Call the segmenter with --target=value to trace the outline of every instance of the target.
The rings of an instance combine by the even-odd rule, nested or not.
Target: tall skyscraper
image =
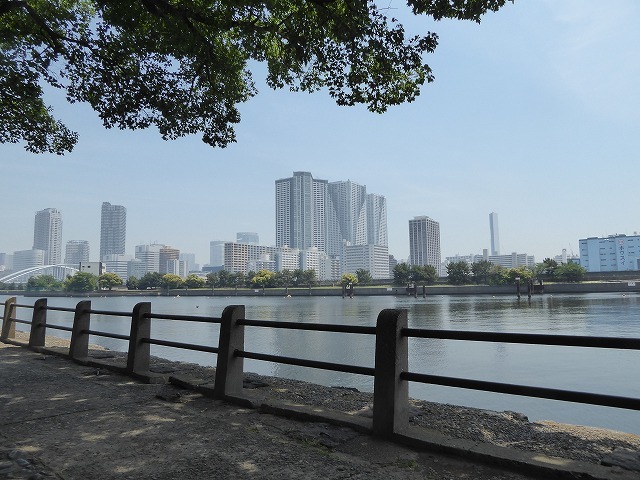
[[[111,255],[116,254],[121,255],[125,254],[126,230],[126,207],[118,205],[112,205],[108,202],[103,202],[101,212],[100,260],[101,260],[107,255]]]
[[[76,267],[82,262],[89,262],[90,251],[89,246],[89,242],[85,240],[71,240],[66,243],[65,254],[65,264],[68,265]]]
[[[33,249],[44,250],[44,265],[55,265],[61,263],[62,253],[62,219],[61,214],[56,208],[49,208],[36,212],[35,219]]]
[[[326,251],[326,231],[327,227],[326,218],[327,181],[314,179],[310,172],[294,172],[293,177],[276,180],[276,247],[287,246],[294,248],[305,249],[316,247],[321,251]]]
[[[409,220],[410,261],[410,265],[422,265],[420,266],[430,265],[436,268],[436,271],[440,272],[441,255],[439,223],[426,216],[416,216],[413,220]]]
[[[349,181],[330,182],[313,178],[310,172],[294,172],[294,177],[276,180],[276,247],[286,246],[303,250],[315,248],[334,257],[341,256],[344,243],[350,245],[387,245],[386,200],[382,195],[366,194],[366,187],[355,182]]]
[[[173,263],[179,261],[180,251],[177,249],[164,245],[159,249],[159,273],[163,274],[168,273],[174,273],[175,268],[173,267]]]
[[[371,245],[388,246],[387,219],[387,212],[386,199],[384,196],[376,194],[367,194],[367,216],[368,220],[367,225],[367,244]]]
[[[216,240],[214,241],[210,241],[210,258],[209,265],[212,267],[220,267],[224,265],[224,244],[228,242],[225,241]]]
[[[498,224],[498,214],[493,212],[489,216],[490,224],[491,246],[491,255],[493,256],[500,255],[499,251],[500,251],[499,233]]]

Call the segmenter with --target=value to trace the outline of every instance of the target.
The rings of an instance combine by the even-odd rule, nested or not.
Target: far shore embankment
[[[14,290],[8,291],[0,291],[0,294],[33,297],[66,297],[70,296],[91,297],[116,296],[214,296],[229,297],[236,296],[251,297],[268,296],[272,297],[327,296],[349,296],[349,292],[345,293],[341,286],[313,286],[315,287],[247,288],[233,288],[169,289],[133,290],[119,289],[80,293],[74,292],[53,292]],[[406,287],[390,285],[354,286],[352,296],[368,296],[427,297],[437,295],[461,295],[465,296],[476,295],[508,295],[517,296],[517,287],[513,285],[463,285],[459,286],[440,284],[423,286],[418,284],[413,292],[409,292]],[[640,293],[640,278],[637,280],[627,279],[593,282],[571,283],[546,283],[542,286],[535,285],[535,291],[532,296],[560,294],[615,293],[629,294]],[[520,285],[520,296],[526,298],[528,294],[526,285]]]

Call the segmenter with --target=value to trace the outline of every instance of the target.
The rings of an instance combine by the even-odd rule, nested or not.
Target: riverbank
[[[79,293],[69,292],[51,292],[15,290],[0,291],[0,295],[34,297],[68,297],[141,296],[185,296],[258,297],[317,296],[334,297],[345,296],[341,286],[318,286],[313,287],[265,288],[267,289],[231,288],[174,289],[132,290],[121,289]],[[353,290],[353,296],[407,296],[426,297],[438,295],[457,295],[461,296],[494,295],[517,296],[516,285],[502,285],[498,286],[486,285],[454,285],[438,284],[426,286],[418,286],[415,291],[410,293],[405,287],[393,286],[356,286]],[[607,293],[640,294],[640,277],[637,281],[632,279],[577,283],[546,283],[542,292],[537,290],[533,295]],[[526,300],[528,294],[526,286],[521,286],[520,296]]]
[[[629,465],[626,461],[640,456],[640,436],[607,430],[544,422],[530,422],[522,415],[512,412],[498,412],[413,400],[410,422],[414,429],[420,429],[433,437],[448,439],[449,445],[492,446],[511,451],[518,451],[526,458],[556,458],[559,465],[575,470],[575,465],[590,465],[598,471],[598,475],[575,478],[627,478],[629,471],[618,467],[606,469],[600,465],[609,463]],[[371,414],[372,394],[341,387],[325,387],[304,382],[250,374],[245,375],[245,391],[259,395],[258,411],[267,412],[266,405],[276,405],[280,402],[363,417]],[[11,385],[13,361],[3,364],[3,382],[0,394],[6,406],[3,411],[9,426],[8,431],[4,426],[0,437],[15,428],[10,411],[15,403],[32,401],[31,396],[41,394],[56,401],[63,414],[71,398],[65,392],[75,389],[79,378],[86,382],[128,384],[133,383],[107,370],[77,366],[67,361],[21,348],[14,355],[28,354],[30,360],[24,365],[36,374],[39,369],[55,365],[61,375],[59,386],[51,386],[48,394],[37,384],[30,385],[16,376],[17,384]],[[188,405],[195,406],[204,412],[213,407],[220,408],[220,402],[203,399],[192,389],[213,380],[215,369],[192,364],[154,358],[152,370],[171,379],[172,385],[140,385],[138,389],[153,392],[159,400],[172,406],[183,420],[189,414]],[[312,422],[304,422],[292,428],[297,440],[332,455],[359,434]],[[83,426],[83,434],[87,439],[92,436],[117,438],[126,443],[138,439],[148,426],[133,435],[123,426],[121,431],[110,432],[100,431],[100,421],[93,424],[91,409],[84,413],[88,424]],[[417,462],[415,467],[400,469],[398,476],[390,470],[370,472],[369,476],[335,474],[326,478],[412,478],[418,467]],[[447,462],[448,472],[426,478],[496,478],[512,479],[525,477],[505,476],[493,470],[485,476],[478,474],[464,476]],[[100,349],[92,349],[93,357],[116,365],[124,363],[124,354]],[[61,450],[70,434],[59,426],[45,430],[53,437],[55,449]],[[172,420],[172,439],[180,432],[184,432],[183,443],[188,445],[193,434],[189,426]],[[47,337],[46,347],[51,351],[68,349],[68,341],[54,337]],[[417,454],[397,445],[408,465],[414,465]],[[262,476],[257,474],[254,478],[303,478],[303,475]],[[74,380],[67,378],[69,369],[82,369]],[[265,421],[261,421],[263,426],[247,426],[264,435]],[[111,478],[100,474],[92,466],[92,478]],[[420,465],[423,479],[431,466]],[[17,340],[26,340],[26,334],[17,331]],[[131,446],[132,452],[142,447],[135,441]],[[114,411],[106,414],[111,418],[123,414]],[[163,441],[163,437],[148,439],[156,444]],[[129,478],[157,478],[135,474]],[[82,402],[91,402],[95,400],[84,395]],[[605,471],[612,472],[612,477],[603,476]],[[93,394],[105,396],[94,390]]]

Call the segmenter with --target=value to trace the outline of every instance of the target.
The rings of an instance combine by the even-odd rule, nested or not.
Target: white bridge
[[[15,272],[0,278],[0,282],[5,283],[26,283],[31,277],[41,275],[50,275],[60,281],[64,281],[68,275],[73,275],[78,272],[78,269],[62,264],[56,265],[48,265],[32,267]]]

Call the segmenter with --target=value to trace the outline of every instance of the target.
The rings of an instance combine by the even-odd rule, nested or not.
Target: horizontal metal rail
[[[73,332],[73,328],[71,327],[52,324],[47,323],[45,326],[48,328],[50,328],[63,331]]]
[[[246,319],[240,319],[236,322],[240,325],[256,327],[264,327],[288,329],[312,331],[320,331],[338,333],[348,333],[374,335],[376,334],[376,328],[372,327],[349,325],[322,324],[276,321],[254,320]]]
[[[54,311],[69,312],[73,313],[77,310],[75,308],[63,307],[56,307],[48,306],[47,305],[46,310]]]
[[[640,410],[640,399],[616,396],[539,387],[466,379],[409,372],[401,372],[400,378],[407,381],[484,391],[564,401],[636,410]]]
[[[321,369],[326,370],[357,374],[373,376],[375,372],[374,367],[365,367],[341,364],[328,362],[318,361],[266,354],[237,350],[233,353],[237,356],[244,358],[291,365]]]
[[[29,325],[33,324],[32,323],[31,321],[27,321],[15,318],[9,318],[9,320],[14,322],[17,323]]]
[[[15,307],[28,308],[34,308],[34,306],[32,305],[20,304],[17,303],[13,304]]]
[[[168,341],[157,339],[146,338],[141,340],[143,343],[178,348],[204,352],[213,353],[217,354],[219,350],[218,347],[215,347],[199,345],[182,343],[180,342]]]
[[[98,331],[93,330],[89,329],[90,330],[82,330],[82,333],[92,335],[115,339],[126,340],[128,341],[131,337],[128,335]]]
[[[400,332],[405,336],[415,338],[458,340],[509,343],[561,346],[607,348],[640,350],[640,339],[636,338],[601,337],[563,335],[532,334],[518,333],[502,333],[471,331],[444,330],[405,328]]]
[[[131,317],[132,313],[130,312],[122,312],[103,310],[97,310],[91,309],[86,311],[87,312],[93,314],[112,316],[114,316]]]
[[[188,315],[166,314],[159,314],[151,312],[143,315],[144,318],[156,319],[171,320],[177,320],[198,322],[209,323],[221,323],[221,318],[213,317],[209,317]]]

